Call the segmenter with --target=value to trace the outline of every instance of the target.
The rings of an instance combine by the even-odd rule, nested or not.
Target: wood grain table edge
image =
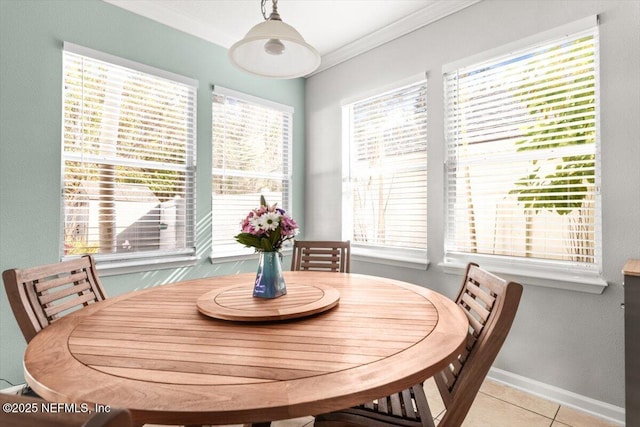
[[[434,345],[426,352],[417,345],[404,351],[397,359],[393,370],[380,361],[353,369],[347,374],[339,372],[327,375],[312,381],[305,379],[289,381],[285,384],[277,382],[266,385],[262,391],[265,397],[264,407],[247,406],[247,401],[243,399],[243,387],[228,388],[224,390],[237,389],[237,394],[223,396],[212,392],[210,388],[194,385],[185,385],[180,388],[187,396],[184,402],[176,402],[174,415],[167,414],[167,408],[157,411],[146,408],[129,407],[136,422],[153,423],[232,423],[254,422],[262,417],[266,420],[273,420],[291,418],[335,410],[350,406],[404,389],[434,375],[450,363],[462,349],[465,343],[461,338],[459,345],[446,351],[440,346]],[[45,384],[57,375],[72,375],[72,380],[82,387],[85,381],[83,373],[89,368],[71,357],[62,362],[58,356],[63,352],[69,354],[69,348],[63,343],[41,343],[51,350],[46,356],[25,353],[25,377],[34,390],[47,400],[61,402],[74,402],[78,401],[48,388]],[[463,312],[451,301],[441,295],[419,286],[391,280],[393,284],[412,291],[448,309],[439,312],[438,323],[430,335],[442,340],[448,340],[453,335],[466,333],[468,322]],[[118,302],[155,289],[150,288],[113,298],[86,308],[79,314],[71,314],[49,327],[64,329],[59,332],[68,335],[84,317]],[[135,380],[102,375],[103,380],[93,386],[111,391],[115,395],[122,384],[126,383],[129,389],[135,388]],[[26,367],[30,358],[44,358],[50,367],[50,371],[37,380],[30,375]],[[230,402],[234,409],[227,408],[221,412],[208,410],[204,406],[198,411],[198,402],[205,402],[209,400]],[[169,398],[175,390],[172,385],[158,384],[153,391],[160,397]],[[425,361],[422,369],[414,370],[405,374],[403,366],[420,364],[420,360]],[[450,321],[458,324],[459,330],[448,334],[444,325]],[[202,278],[163,286],[179,286],[189,283],[201,283]],[[331,387],[332,393],[309,392],[309,388],[321,390]],[[437,358],[440,362],[426,366],[431,358]],[[89,403],[105,403],[88,400],[80,400]],[[353,386],[356,381],[360,384],[356,391]],[[402,378],[396,379],[399,371]],[[305,395],[304,400],[297,397]],[[37,335],[35,341],[41,339]]]

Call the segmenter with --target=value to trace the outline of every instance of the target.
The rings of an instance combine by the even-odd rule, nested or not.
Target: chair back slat
[[[16,319],[25,338],[28,342],[41,330],[67,312],[95,302],[104,300],[106,295],[99,279],[93,258],[90,254],[77,259],[25,269],[10,269],[3,272],[3,279],[10,304]]]
[[[467,293],[462,296],[462,302],[468,306],[470,310],[474,312],[477,316],[479,321],[483,323],[487,320],[490,315],[490,311],[484,306],[478,303],[474,297]]]
[[[21,279],[26,282],[33,281],[37,281],[43,278],[48,277],[57,276],[64,273],[68,274],[73,271],[80,271],[86,269],[88,255],[79,258],[56,263],[49,264],[25,269],[20,269]]]
[[[25,338],[29,335],[35,335],[35,332],[27,331],[30,328],[27,321],[22,318],[26,316],[33,325],[33,327],[36,332],[46,327],[49,323],[46,315],[42,309],[39,300],[38,294],[32,282],[28,282],[21,286],[18,283],[17,270],[8,270],[3,273],[3,277],[6,291],[9,297],[9,301],[16,318]],[[17,301],[14,309],[13,300]],[[26,342],[30,341],[29,337]],[[19,306],[23,303],[23,307]]]
[[[33,281],[36,292],[40,293],[55,288],[88,280],[88,276],[85,270],[76,273],[72,271],[69,275],[65,272],[58,273],[54,276],[43,276],[35,281]]]
[[[472,312],[468,310],[465,310],[464,312],[469,322],[471,330],[470,333],[475,337],[479,336],[482,330],[484,325],[479,321],[474,316]],[[467,308],[469,308],[468,305]]]
[[[334,271],[339,271],[339,262],[310,261],[306,261],[301,264],[301,271],[319,271],[323,270]]]
[[[390,406],[388,401],[389,397],[385,395],[385,397],[378,399],[377,404],[378,404],[378,408],[377,412],[383,413],[384,414],[389,414],[389,406]]]
[[[40,300],[41,304],[45,305],[57,300],[60,300],[71,295],[75,294],[80,295],[86,291],[91,289],[89,282],[79,283],[77,284],[72,284],[72,286],[64,287],[58,290],[41,294]]]
[[[319,246],[317,247],[302,247],[304,256],[312,256],[314,253],[320,257],[332,257],[339,260],[340,252],[340,248],[334,247],[327,249],[323,249]],[[328,242],[321,242],[322,244],[326,244]],[[316,244],[320,245],[320,241]],[[331,244],[333,243],[328,243]]]
[[[44,306],[44,311],[48,318],[50,322],[52,322],[59,317],[57,316],[62,313],[75,307],[84,306],[88,305],[90,303],[96,302],[95,294],[91,293],[86,294],[82,295],[51,306]]]
[[[408,418],[413,419],[418,419],[418,413],[412,402],[414,398],[412,391],[412,389],[404,389],[400,394],[403,403],[402,407],[405,411],[404,415]]]
[[[320,271],[343,272],[350,272],[350,241],[301,241],[295,240],[291,268],[292,271]]]
[[[399,416],[405,416],[403,409],[403,404],[401,400],[402,395],[399,393],[392,395],[389,398],[390,402],[391,414]]]

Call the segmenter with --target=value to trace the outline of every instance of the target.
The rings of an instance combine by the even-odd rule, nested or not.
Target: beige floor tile
[[[306,416],[308,417],[303,417],[291,419],[275,421],[271,422],[271,427],[312,427],[314,418],[310,416]],[[235,424],[233,425],[215,426],[218,427],[243,427],[243,424]],[[145,424],[144,427],[168,427],[154,424]]]
[[[519,407],[485,394],[479,392],[462,426],[467,427],[550,427],[552,419]]]
[[[297,418],[285,420],[275,421],[271,423],[271,427],[299,427],[312,426],[313,424],[314,418],[310,416],[305,417]]]
[[[434,379],[431,378],[424,382],[424,386],[425,392],[430,409],[434,418],[438,418],[442,414],[445,409],[445,407],[438,389]]]
[[[181,425],[169,425],[149,424],[144,424],[144,426],[142,427],[185,427]],[[241,424],[235,424],[233,425],[226,425],[214,426],[217,427],[243,427],[243,425]],[[205,425],[201,427],[211,427],[213,426],[209,426]]]
[[[185,427],[180,425],[176,426],[172,426],[155,424],[154,424],[144,424],[144,426],[142,427]],[[243,425],[241,424],[233,424],[235,425],[231,425],[217,426],[215,427],[243,427]],[[201,427],[210,427],[205,425]]]
[[[555,419],[557,421],[568,425],[572,427],[617,427],[618,425],[594,416],[573,409],[565,406],[561,406]]]
[[[559,404],[543,399],[502,384],[489,380],[485,380],[480,390],[481,392],[502,400],[552,419],[554,418],[560,406]]]

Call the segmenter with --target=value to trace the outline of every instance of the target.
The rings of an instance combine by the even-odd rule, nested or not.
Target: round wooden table
[[[422,287],[384,278],[353,274],[314,272],[285,272],[287,285],[319,284],[334,288],[340,292],[339,304],[327,311],[298,319],[268,322],[239,322],[212,318],[199,313],[196,302],[201,296],[218,288],[253,282],[255,273],[192,280],[134,292],[91,305],[68,315],[41,331],[29,344],[25,354],[24,366],[27,383],[42,397],[53,402],[90,402],[130,409],[135,423],[186,424],[225,424],[258,422],[312,415],[348,407],[399,391],[426,379],[445,367],[463,348],[469,324],[462,310],[448,298]]]

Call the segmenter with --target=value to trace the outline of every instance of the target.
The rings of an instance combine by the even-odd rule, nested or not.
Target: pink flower
[[[297,232],[298,226],[295,220],[290,217],[286,215],[283,215],[280,222],[281,231],[283,235],[288,236],[294,236]]]

